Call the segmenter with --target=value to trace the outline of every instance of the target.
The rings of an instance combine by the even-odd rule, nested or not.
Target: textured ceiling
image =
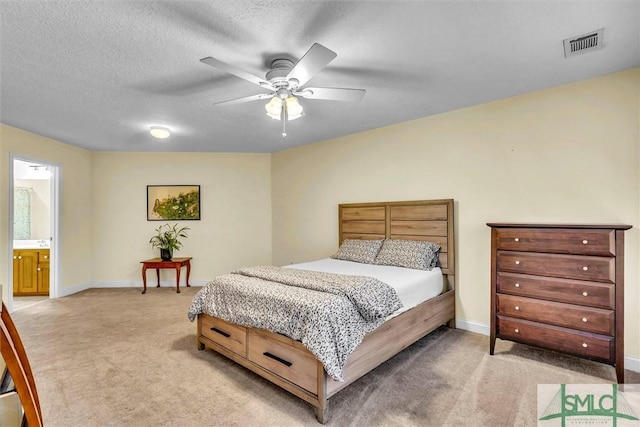
[[[91,150],[132,151],[273,152],[299,145],[325,140],[640,66],[640,1],[228,1],[187,2],[179,1],[20,1],[0,1],[1,22],[0,47],[0,122]],[[201,63],[199,59],[210,56],[263,77],[272,59],[279,57],[299,59],[316,41],[335,51],[338,57],[309,81],[310,86],[366,89],[366,96],[358,103],[302,99],[306,116],[289,123],[287,138],[280,136],[280,123],[265,116],[264,101],[222,106],[213,103],[265,92],[260,87]],[[604,49],[564,59],[562,39],[579,35],[604,27]],[[161,143],[148,135],[150,125],[168,126],[173,136]]]

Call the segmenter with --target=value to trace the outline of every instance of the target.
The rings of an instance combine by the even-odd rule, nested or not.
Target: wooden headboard
[[[440,260],[443,273],[449,276],[451,283],[455,272],[454,221],[454,199],[416,201],[339,204],[339,244],[346,239],[384,239],[382,238],[413,240],[425,240],[441,245]]]

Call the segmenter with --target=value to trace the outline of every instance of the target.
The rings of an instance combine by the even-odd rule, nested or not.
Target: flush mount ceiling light
[[[157,126],[151,126],[150,129],[150,133],[154,138],[161,139],[165,139],[169,137],[170,135],[170,131],[167,127]]]

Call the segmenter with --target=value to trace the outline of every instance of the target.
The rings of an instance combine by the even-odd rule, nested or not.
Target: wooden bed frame
[[[343,382],[334,381],[325,372],[322,364],[299,342],[282,335],[263,330],[235,325],[205,314],[199,315],[197,325],[197,343],[200,351],[207,347],[227,357],[311,404],[315,407],[317,420],[323,424],[328,421],[328,399],[344,388],[418,340],[444,324],[454,327],[455,311],[455,296],[454,203],[452,199],[417,201],[346,204],[339,205],[339,244],[345,239],[373,239],[388,238],[431,241],[441,246],[440,261],[444,279],[444,288],[442,294],[392,318],[375,330],[366,335],[363,341],[348,358]]]

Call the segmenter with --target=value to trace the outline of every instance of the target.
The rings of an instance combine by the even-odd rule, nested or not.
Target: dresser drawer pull
[[[48,256],[46,255],[44,255],[44,259],[48,259]]]
[[[588,271],[588,266],[584,266],[583,268],[582,266],[583,271]]]
[[[39,267],[38,266],[37,271],[41,271],[41,268]]]
[[[586,245],[587,243],[588,245],[588,240],[584,239],[586,240],[583,240],[582,243]]]
[[[219,334],[225,336],[223,337],[229,338],[231,336],[230,334],[223,331],[215,327],[212,327],[211,330]]]
[[[515,307],[516,312],[517,311],[521,310],[520,309],[520,308],[517,304]]]
[[[517,288],[521,287],[520,286],[520,284],[519,283],[515,283],[514,287],[515,286]]]
[[[583,317],[582,320],[582,322],[586,323],[587,321],[588,323],[588,319],[585,317]]]
[[[22,256],[18,256],[18,259],[22,259]]]
[[[520,263],[519,259],[518,261],[517,259],[515,262],[516,265],[519,265]]]
[[[514,331],[515,333],[519,333],[519,329],[517,327]]]
[[[291,367],[292,366],[292,362],[290,362],[277,356],[272,354],[268,352],[264,352],[263,355],[267,357],[271,358],[287,366],[287,367]]]
[[[588,296],[588,292],[585,291],[581,294],[586,297]]]
[[[13,259],[18,259],[18,257],[17,256],[13,256]]]
[[[582,346],[583,348],[587,348],[588,346],[588,344],[587,343],[583,343]]]
[[[516,237],[514,240],[515,242],[519,242],[519,238]]]

